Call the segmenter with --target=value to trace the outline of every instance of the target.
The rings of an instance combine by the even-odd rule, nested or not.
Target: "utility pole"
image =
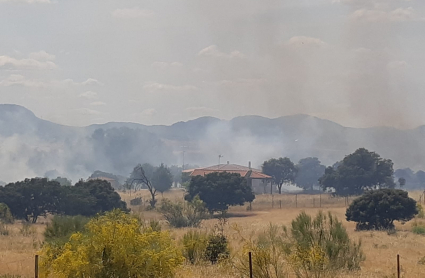
[[[186,146],[179,146],[184,150],[182,151],[183,157],[183,165],[182,168],[184,172],[185,169],[185,152],[187,151],[184,149],[188,147]]]
[[[219,155],[219,160],[218,169],[219,169],[222,156],[223,157],[225,157],[220,154]]]

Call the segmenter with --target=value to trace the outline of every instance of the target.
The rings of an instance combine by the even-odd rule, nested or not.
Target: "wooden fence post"
[[[39,255],[35,255],[35,278],[38,278],[39,276]]]
[[[400,278],[400,256],[401,255],[397,254],[397,278]]]
[[[249,264],[250,278],[253,278],[253,274],[252,261],[252,252],[249,252]]]

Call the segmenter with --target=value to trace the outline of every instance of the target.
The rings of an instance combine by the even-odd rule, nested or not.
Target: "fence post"
[[[253,274],[252,261],[252,252],[249,252],[249,264],[250,278],[253,278]]]
[[[397,278],[400,278],[400,256],[401,255],[397,254]]]
[[[297,204],[297,194],[295,194],[295,199],[296,209],[298,207]]]
[[[274,208],[274,196],[272,194],[272,208]]]
[[[39,276],[39,255],[35,255],[35,278],[38,278]]]

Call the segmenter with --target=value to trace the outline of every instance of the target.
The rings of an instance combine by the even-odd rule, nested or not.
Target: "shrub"
[[[284,267],[286,264],[285,240],[284,230],[280,227],[270,224],[270,226],[256,238],[251,237],[247,239],[243,237],[240,229],[236,226],[235,228],[239,235],[243,243],[242,256],[237,259],[235,266],[243,277],[248,277],[249,275],[248,253],[252,252],[252,264],[253,276],[259,278],[280,278],[287,277],[285,271]]]
[[[420,222],[416,222],[416,220],[412,225],[412,232],[416,234],[425,235],[425,227],[424,223]]]
[[[12,224],[14,221],[12,214],[9,207],[5,204],[4,203],[0,203],[0,222],[4,223],[5,224]]]
[[[354,200],[348,208],[346,212],[346,217],[347,221],[352,221],[357,222],[356,226],[358,230],[369,230],[394,229],[394,221],[401,221],[406,222],[412,219],[418,212],[416,206],[416,201],[409,197],[407,192],[399,189],[381,189],[366,192],[364,195]]]
[[[208,236],[206,232],[194,231],[189,231],[184,235],[182,240],[183,250],[183,254],[187,261],[192,264],[196,264],[200,262],[205,259],[205,253],[207,246],[208,240]]]
[[[195,199],[191,202],[178,202],[174,203],[167,199],[164,199],[161,204],[159,210],[167,221],[169,225],[176,228],[187,227],[199,227],[202,221],[206,216],[205,210],[199,202],[203,203],[199,199]]]
[[[205,255],[206,259],[210,261],[213,264],[217,263],[220,259],[224,259],[228,258],[230,253],[228,249],[228,244],[226,236],[223,234],[211,234],[208,239],[207,245],[205,251]]]
[[[340,272],[346,270],[355,270],[360,268],[360,262],[365,259],[361,250],[361,242],[354,243],[350,240],[346,231],[341,222],[330,213],[327,216],[320,212],[313,218],[303,212],[292,222],[290,230],[284,228],[288,239],[288,243],[285,247],[285,251],[288,257],[290,264],[298,277],[334,277]]]
[[[425,214],[422,206],[420,203],[417,203],[416,206],[418,212],[417,217],[420,218],[425,218]]]
[[[130,200],[130,205],[133,206],[137,206],[142,205],[142,198],[140,197],[135,198]]]
[[[80,232],[84,231],[84,226],[89,222],[89,218],[81,216],[63,216],[55,215],[50,223],[47,224],[44,234],[45,240],[50,243],[56,242],[60,244],[66,242],[73,233]]]
[[[67,243],[61,248],[47,244],[43,247],[41,254],[44,259],[41,265],[42,274],[48,277],[49,273],[58,278],[79,277],[89,277],[93,278],[114,277],[151,278],[153,277],[166,278],[174,276],[175,269],[183,262],[184,258],[174,244],[168,232],[158,232],[151,229],[143,229],[140,220],[119,210],[115,210],[90,220],[84,233],[79,232],[72,235]]]

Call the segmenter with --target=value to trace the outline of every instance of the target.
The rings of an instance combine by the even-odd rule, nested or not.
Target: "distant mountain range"
[[[257,116],[248,116],[238,117],[228,121],[210,117],[203,117],[189,121],[176,123],[170,126],[160,125],[149,126],[135,123],[127,123],[113,122],[82,127],[70,127],[43,120],[37,117],[29,110],[21,106],[4,104],[0,108],[0,180],[8,181],[36,175],[44,175],[46,172],[69,176],[73,178],[86,177],[96,170],[100,170],[123,175],[127,175],[137,163],[149,162],[155,164],[163,163],[170,164],[183,164],[183,150],[185,163],[207,166],[218,163],[218,154],[224,155],[221,162],[227,161],[245,165],[251,160],[256,168],[265,160],[272,157],[288,156],[296,162],[303,157],[316,156],[325,164],[330,165],[360,147],[375,151],[383,157],[392,159],[398,168],[409,167],[413,169],[425,169],[425,126],[407,130],[385,127],[363,128],[348,128],[331,121],[305,115],[286,116],[273,119]]]

